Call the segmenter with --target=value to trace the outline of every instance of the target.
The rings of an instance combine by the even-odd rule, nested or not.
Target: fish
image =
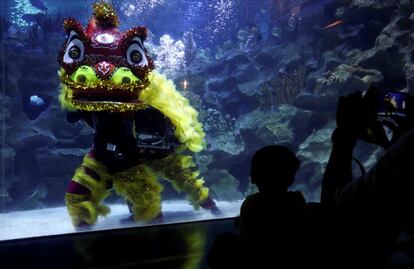
[[[25,97],[28,98],[23,100],[23,111],[30,120],[34,120],[38,118],[42,112],[43,112],[47,109],[50,104],[50,98],[46,97],[41,97],[37,95],[32,95],[29,97]]]
[[[45,103],[44,99],[36,95],[32,95],[30,98],[30,103],[33,105],[39,106],[43,106]]]
[[[272,30],[271,35],[275,37],[276,38],[280,38],[282,33],[282,32],[281,28],[277,27],[273,27]]]
[[[188,90],[190,85],[188,81],[189,80],[185,80],[181,82],[181,85],[184,90]]]
[[[38,22],[46,17],[44,14],[40,13],[35,13],[37,14],[24,14],[22,17],[22,19],[26,21],[26,22],[30,24],[31,23],[38,23]]]
[[[45,12],[47,12],[48,8],[47,8],[42,0],[29,0],[32,6],[36,8]]]
[[[334,22],[327,25],[322,28],[324,29],[329,29],[337,26],[343,24],[343,21],[342,20],[338,20]]]
[[[239,30],[237,34],[238,41],[239,40],[243,41],[247,40],[249,33],[245,30]]]
[[[22,16],[22,19],[28,23],[30,24],[31,23],[36,23],[35,15],[33,14],[26,14]]]
[[[292,31],[296,31],[298,24],[298,17],[296,15],[292,14],[289,18],[288,20],[288,24],[287,25],[289,30]]]
[[[292,16],[302,18],[300,17],[308,16],[313,14],[322,12],[324,7],[328,4],[332,4],[335,0],[306,0],[300,4],[295,6],[291,8],[289,12],[281,16],[276,20],[275,24],[283,23],[289,20]]]

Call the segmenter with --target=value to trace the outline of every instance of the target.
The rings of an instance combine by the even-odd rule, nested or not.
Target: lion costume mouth
[[[148,87],[150,81],[146,80],[142,81],[138,80],[132,82],[124,79],[119,83],[109,80],[102,81],[97,79],[91,82],[85,79],[85,82],[76,82],[67,74],[61,69],[60,76],[62,84],[61,96],[60,97],[62,103],[68,108],[73,110],[94,111],[102,111],[119,112],[136,111],[148,107],[140,101],[139,97],[142,90]]]

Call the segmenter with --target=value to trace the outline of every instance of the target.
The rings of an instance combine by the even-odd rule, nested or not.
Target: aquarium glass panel
[[[414,59],[413,52],[413,1],[311,0],[148,0],[108,1],[75,0],[1,0],[1,90],[0,94],[1,146],[0,207],[0,240],[34,237],[84,231],[202,220],[237,216],[244,199],[258,190],[250,181],[250,162],[255,151],[267,145],[284,145],[296,154],[301,164],[290,190],[301,191],[307,202],[319,202],[322,176],[331,151],[331,134],[335,126],[336,103],[339,97],[358,90],[365,91],[371,86],[394,92],[413,90]],[[376,146],[360,143],[353,154],[367,170],[382,152]],[[275,163],[273,180],[278,180],[278,170],[285,168]],[[354,176],[361,174],[360,166],[355,165]]]

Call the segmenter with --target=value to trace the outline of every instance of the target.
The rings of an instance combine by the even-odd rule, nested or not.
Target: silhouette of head
[[[257,151],[254,155],[251,162],[251,171],[250,175],[252,183],[258,187],[259,191],[268,190],[285,190],[293,183],[296,172],[300,165],[299,159],[287,148],[283,146],[273,145],[264,147]]]

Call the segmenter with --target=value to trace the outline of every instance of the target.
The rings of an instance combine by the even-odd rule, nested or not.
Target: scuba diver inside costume
[[[59,74],[61,81],[60,101],[62,108],[68,110],[67,121],[72,122],[83,120],[96,131],[92,148],[76,171],[68,187],[65,199],[68,211],[75,226],[90,225],[94,224],[99,216],[106,216],[110,209],[101,203],[110,193],[111,187],[124,198],[135,221],[147,221],[161,216],[161,194],[163,187],[158,181],[158,176],[169,180],[178,191],[185,191],[188,199],[195,209],[201,207],[219,214],[219,210],[209,195],[209,191],[196,169],[196,165],[191,156],[184,153],[187,151],[198,152],[203,149],[205,135],[197,118],[198,114],[185,98],[176,90],[173,82],[155,71],[153,62],[143,44],[147,35],[147,28],[137,27],[124,32],[118,31],[119,21],[111,5],[104,2],[94,3],[94,13],[86,30],[74,18],[65,19],[64,26],[68,38],[58,57],[61,67]]]

